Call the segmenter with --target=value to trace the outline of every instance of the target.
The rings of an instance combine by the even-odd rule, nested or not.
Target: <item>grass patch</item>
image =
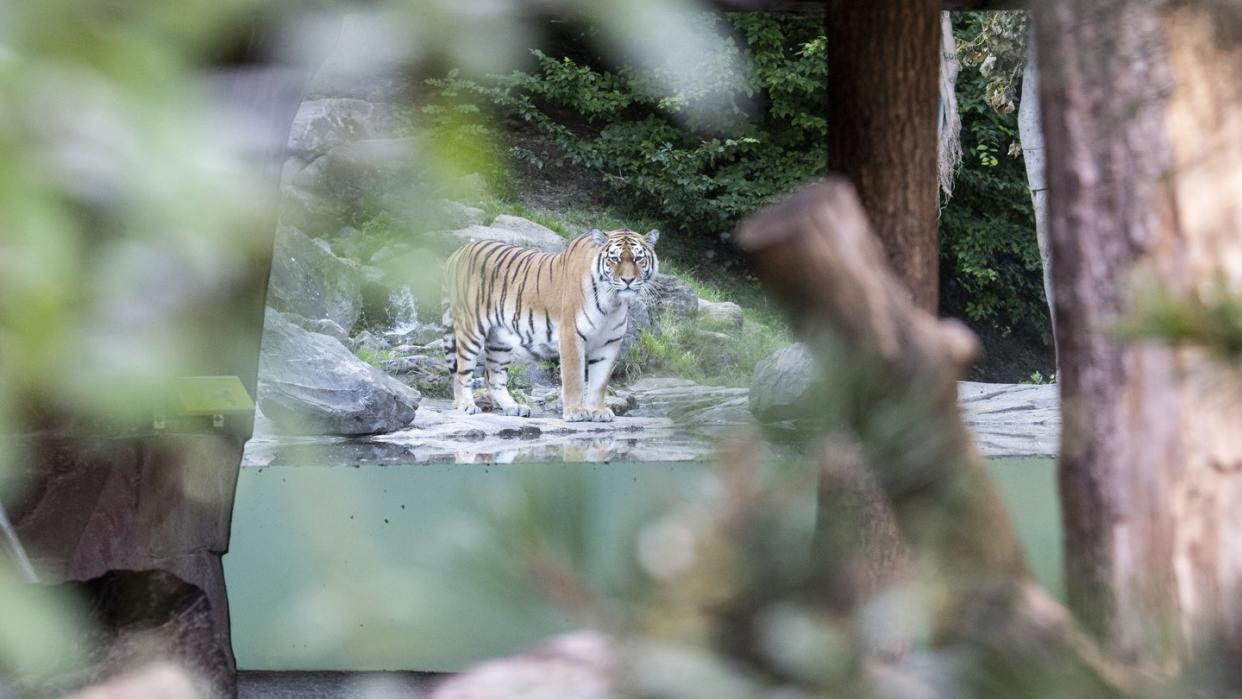
[[[755,365],[761,360],[792,341],[784,328],[774,327],[748,319],[739,333],[733,325],[724,326],[701,319],[690,323],[676,323],[666,320],[661,322],[656,332],[642,331],[638,341],[618,363],[617,375],[630,382],[646,375],[679,377],[708,385],[731,386],[749,386]]]
[[[374,367],[379,368],[384,362],[394,360],[398,358],[398,354],[393,350],[388,349],[380,350],[375,350],[364,346],[360,346],[354,350],[354,355],[364,362]]]

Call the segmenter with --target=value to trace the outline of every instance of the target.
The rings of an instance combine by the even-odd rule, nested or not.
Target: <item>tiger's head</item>
[[[658,261],[653,248],[661,233],[657,230],[652,230],[643,236],[629,229],[616,230],[605,233],[597,229],[590,232],[590,236],[598,249],[595,267],[597,280],[610,286],[615,293],[624,296],[637,296],[658,272]]]

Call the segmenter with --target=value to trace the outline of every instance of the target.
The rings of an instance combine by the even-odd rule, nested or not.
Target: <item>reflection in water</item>
[[[710,459],[718,445],[714,436],[689,433],[651,433],[636,432],[617,435],[556,435],[527,433],[519,435],[463,435],[455,442],[436,441],[427,443],[328,438],[256,438],[247,447],[244,466],[295,466],[348,464],[353,466],[450,463],[465,464],[504,464],[532,462],[598,463],[644,461],[697,461]]]

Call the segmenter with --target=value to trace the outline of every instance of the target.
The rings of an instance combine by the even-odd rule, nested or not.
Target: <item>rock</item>
[[[353,222],[366,210],[377,193],[386,192],[413,200],[423,182],[423,175],[416,166],[416,141],[408,138],[364,140],[337,146],[303,167],[292,166],[286,168],[282,191],[283,197],[281,219],[317,237],[328,235]]]
[[[718,376],[738,368],[739,362],[738,349],[736,339],[728,334],[701,329],[697,327],[692,327],[683,330],[683,336],[688,335],[694,347],[698,365],[705,374]]]
[[[307,98],[340,97],[356,98],[372,102],[411,103],[413,88],[420,84],[410,79],[409,66],[418,49],[410,40],[405,30],[407,17],[395,10],[385,11],[377,10],[345,12],[341,17],[338,31],[334,26],[329,37],[314,36],[311,41],[331,41],[334,46],[306,87]],[[326,21],[335,25],[336,19]]]
[[[815,370],[813,356],[803,343],[796,343],[778,351],[757,363],[753,375],[749,400],[749,411],[761,422],[768,423],[797,418],[803,414],[807,408],[806,401],[813,392],[815,381]]]
[[[658,336],[662,335],[661,322],[684,324],[692,322],[697,316],[699,305],[697,294],[685,284],[675,277],[665,274],[658,274],[652,279],[650,291],[642,296],[639,302],[632,303],[627,321],[627,328],[621,344],[620,357],[626,357],[632,348],[637,345],[643,331]]]
[[[292,123],[288,146],[291,154],[309,163],[334,148],[358,141],[390,136],[396,123],[391,106],[356,99],[344,98],[325,98],[303,101]]]
[[[391,346],[387,339],[376,335],[369,331],[363,331],[353,338],[348,347],[355,351],[362,350],[374,353],[378,353],[390,350]]]
[[[437,324],[429,323],[420,325],[401,333],[390,331],[385,333],[385,337],[396,349],[403,346],[415,348],[425,347],[443,339],[447,333],[446,329]],[[426,352],[417,351],[418,354],[426,354]],[[439,354],[443,357],[443,350]]]
[[[676,323],[687,323],[696,319],[699,308],[699,300],[696,293],[681,280],[671,275],[657,274],[651,281],[651,296],[648,302],[652,315],[659,319],[666,319]]]
[[[286,317],[289,321],[310,332],[326,335],[338,340],[345,346],[351,346],[351,341],[349,335],[338,323],[326,318],[312,320],[293,313],[285,313]]]
[[[1061,422],[1059,406],[1059,388],[1054,384],[996,384],[972,382],[959,382],[959,399],[965,419],[972,432],[981,452],[990,457],[1005,456],[1054,456],[1058,453]]]
[[[487,661],[449,678],[431,692],[430,699],[490,699],[500,697],[574,697],[578,699],[615,699],[629,691],[629,685],[620,681],[615,673],[618,664],[612,640],[595,631],[581,631],[556,637],[527,653]],[[625,684],[626,692],[617,686]]]
[[[610,389],[605,398],[605,406],[613,410],[615,415],[620,416],[628,414],[638,403],[630,393],[620,394]],[[560,415],[564,409],[559,389],[547,393],[537,400],[540,406],[550,414]]]
[[[369,258],[373,254],[368,251],[370,242],[367,235],[352,226],[344,226],[329,239],[331,251],[340,258],[355,262],[361,262]]]
[[[203,697],[200,678],[209,678],[217,689],[233,686],[232,669],[220,635],[213,628],[212,606],[203,590],[164,570],[113,570],[89,580],[51,585],[57,599],[75,599],[74,609],[82,614],[80,637],[75,647],[85,652],[81,664],[57,675],[58,696],[68,689],[101,682],[118,691],[115,696]],[[78,696],[106,696],[100,686]],[[42,687],[30,695],[50,693],[54,687]],[[157,676],[151,674],[154,668],[164,668]],[[148,673],[144,681],[138,681],[140,673]],[[141,689],[158,691],[143,693]]]
[[[295,228],[283,227],[276,233],[267,301],[269,306],[283,312],[296,314],[311,320],[327,319],[344,329],[352,328],[359,317],[362,307],[362,292],[356,269]]]
[[[510,367],[509,375],[511,384],[528,391],[537,385],[546,386],[559,384],[560,380],[559,366],[548,362],[540,361],[523,362],[519,361]],[[514,367],[522,367],[515,371]]]
[[[228,550],[231,512],[243,444],[222,430],[158,434],[141,438],[113,433],[67,433],[60,431],[8,438],[27,458],[13,462],[12,477],[29,486],[4,501],[18,539],[24,543],[43,584],[73,581],[88,594],[87,606],[75,607],[74,617],[83,621],[73,647],[91,653],[93,639],[108,640],[111,650],[132,651],[136,648],[119,637],[157,637],[164,651],[174,655],[185,651],[192,665],[211,663],[207,674],[222,696],[230,696],[233,678],[227,597],[220,556]],[[93,626],[83,614],[94,604],[111,605],[102,626]],[[205,628],[223,659],[196,630],[192,645],[182,631]],[[93,656],[88,662],[102,661],[107,671],[121,669],[107,657]],[[116,585],[119,576],[139,575],[135,584]],[[50,693],[20,692],[11,696],[63,696],[63,692]],[[195,593],[181,595],[182,582]],[[92,588],[105,594],[90,595]],[[176,638],[163,634],[168,628]]]
[[[482,209],[458,202],[445,200],[440,203],[441,213],[450,220],[450,225],[456,228],[472,225],[481,225],[485,219],[487,213]]]
[[[507,228],[492,226],[472,225],[449,232],[450,238],[458,245],[481,240],[493,240],[551,252],[558,252],[565,248],[567,241],[552,231],[532,222],[527,222],[531,226],[523,229]]]
[[[405,385],[415,388],[423,395],[434,398],[447,398],[452,396],[451,378],[444,354],[436,356],[419,355],[403,357],[393,360],[383,362],[380,367],[384,372],[394,376]]]
[[[543,225],[522,217],[502,214],[495,217],[490,227],[510,230],[534,238],[547,240],[551,241],[554,237],[561,240],[564,245],[565,239],[553,230]]]
[[[269,309],[266,316],[260,360],[258,400],[263,412],[279,430],[289,433],[351,435],[377,434],[403,429],[412,422],[421,397],[417,390],[408,387],[358,359],[338,342],[327,336],[308,332],[285,319],[280,313]]]
[[[743,311],[738,304],[730,302],[713,302],[698,298],[697,313],[700,321],[714,328],[739,330],[743,329],[744,319]]]
[[[747,389],[741,388],[705,386],[686,379],[648,377],[638,381],[628,387],[629,393],[637,403],[637,408],[629,414],[644,417],[669,417],[680,424],[709,429],[749,422],[747,407]]]

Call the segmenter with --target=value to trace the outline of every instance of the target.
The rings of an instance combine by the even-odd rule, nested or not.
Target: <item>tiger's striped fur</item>
[[[493,241],[472,242],[455,252],[447,262],[445,285],[453,338],[448,348],[455,407],[467,413],[479,413],[468,383],[479,360],[484,362],[486,383],[494,402],[506,415],[529,416],[529,408],[514,401],[507,388],[509,365],[516,355],[539,359],[561,358],[563,418],[568,421],[611,421],[614,415],[605,405],[606,387],[626,329],[629,308],[657,272],[658,262],[653,249],[660,233],[653,230],[644,236],[629,230],[593,231],[572,241],[562,253],[554,254]]]

